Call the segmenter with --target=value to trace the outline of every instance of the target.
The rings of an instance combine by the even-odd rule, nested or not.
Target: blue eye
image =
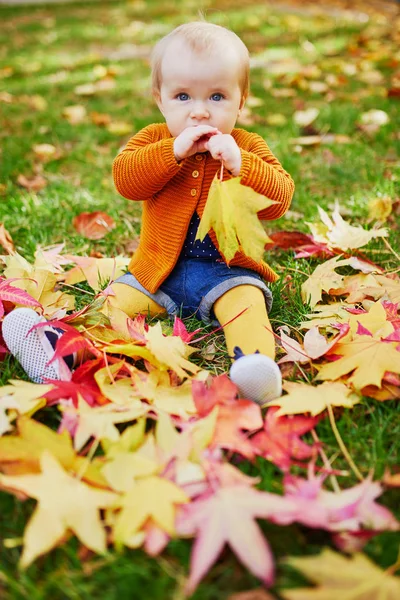
[[[189,95],[185,93],[180,93],[176,96],[179,100],[184,101],[185,101],[189,99]]]
[[[219,101],[223,99],[225,97],[220,93],[216,93],[212,95],[211,98],[214,101]]]

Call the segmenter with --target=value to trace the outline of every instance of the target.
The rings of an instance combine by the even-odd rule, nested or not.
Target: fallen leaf
[[[333,288],[340,288],[345,277],[336,273],[335,269],[349,264],[349,259],[341,259],[336,256],[317,266],[311,276],[302,284],[301,291],[302,298],[304,302],[309,304],[313,308],[322,299],[322,292],[328,293]]]
[[[233,594],[228,597],[227,600],[277,600],[276,596],[273,595],[262,588],[258,588],[250,590]]]
[[[86,109],[83,105],[72,105],[64,108],[62,112],[62,116],[71,124],[78,124],[82,123],[85,119],[87,114]]]
[[[179,377],[184,378],[188,376],[187,371],[192,374],[197,373],[201,369],[187,359],[196,349],[192,348],[183,342],[179,336],[164,336],[161,327],[161,321],[155,325],[150,327],[144,334],[147,341],[146,344],[147,348],[153,355],[156,359],[162,365],[175,371]]]
[[[196,408],[193,401],[192,394],[192,381],[188,380],[178,386],[171,386],[170,379],[168,372],[155,370],[148,374],[138,375],[135,381],[135,395],[146,400],[161,410],[173,415],[176,415],[186,420],[192,415],[196,414]]]
[[[57,433],[46,426],[24,415],[18,418],[17,425],[18,435],[6,436],[0,439],[0,468],[5,474],[16,475],[40,472],[40,458],[45,450],[50,452],[66,470],[80,476],[86,481],[96,486],[107,487],[107,482],[93,463],[84,457],[76,455],[73,449],[70,436],[67,432]]]
[[[351,138],[347,135],[335,134],[328,134],[324,135],[314,135],[304,136],[296,138],[292,138],[289,140],[290,144],[302,146],[315,146],[321,144],[332,144],[336,143],[343,144],[347,144],[351,142]]]
[[[20,174],[17,178],[17,183],[21,186],[27,189],[27,190],[36,192],[42,189],[47,186],[47,181],[42,175],[38,174],[30,177],[26,177],[25,175]]]
[[[390,120],[388,115],[385,111],[378,109],[372,109],[362,114],[360,118],[360,122],[364,125],[376,125],[379,127],[387,124]]]
[[[126,407],[118,407],[114,404],[110,404],[98,407],[90,407],[83,399],[78,398],[78,408],[70,407],[63,407],[63,415],[67,417],[75,418],[77,422],[74,438],[74,447],[78,452],[92,437],[96,440],[106,439],[112,441],[117,441],[120,435],[119,431],[114,424],[132,421],[143,415],[147,412],[147,407],[139,402],[135,405],[131,404]]]
[[[60,309],[73,310],[75,303],[75,297],[62,291],[53,291],[57,283],[57,279],[54,273],[43,269],[34,269],[29,265],[29,271],[8,266],[4,273],[7,277],[14,273],[19,279],[11,282],[10,286],[21,290],[25,290],[29,295],[40,303],[43,308],[43,314],[46,318],[50,318]]]
[[[319,114],[319,109],[315,108],[310,108],[303,111],[296,111],[293,116],[293,119],[296,124],[301,127],[306,127],[315,121]]]
[[[369,385],[380,387],[382,379],[386,371],[388,371],[400,374],[400,352],[396,350],[397,342],[389,342],[382,340],[379,336],[355,334],[351,342],[338,343],[335,348],[335,352],[340,358],[329,364],[323,365],[316,378],[323,381],[329,380],[333,381],[352,372],[352,374],[347,381],[353,385],[355,389],[359,390]]]
[[[382,222],[386,221],[392,211],[393,202],[390,196],[385,195],[385,196],[380,195],[373,199],[368,202],[368,216],[370,220],[376,220]]]
[[[14,254],[15,252],[15,248],[14,243],[10,234],[5,227],[3,223],[0,223],[0,244],[3,248],[7,254]]]
[[[107,131],[108,131],[112,134],[119,136],[123,136],[125,135],[132,134],[133,127],[132,123],[121,121],[110,121],[106,126]]]
[[[294,520],[296,512],[295,504],[281,496],[265,492],[261,492],[246,485],[232,485],[217,489],[214,494],[208,494],[182,508],[180,512],[184,530],[190,534],[197,533],[196,539],[193,545],[190,564],[191,570],[186,589],[186,594],[192,594],[201,580],[217,559],[227,542],[242,563],[257,577],[267,585],[271,585],[274,578],[274,567],[272,554],[268,544],[255,520],[257,518],[265,518],[281,524],[286,524]]]
[[[48,162],[60,158],[61,154],[59,150],[55,146],[51,144],[44,143],[42,144],[38,144],[34,145],[32,149],[36,157],[42,162]]]
[[[288,394],[270,402],[268,406],[279,406],[280,408],[276,416],[299,414],[309,412],[314,416],[322,412],[329,406],[343,406],[351,409],[355,404],[359,402],[359,397],[356,395],[345,385],[341,383],[324,383],[319,386],[313,386],[303,383],[285,381],[283,387]]]
[[[318,209],[322,223],[307,223],[310,229],[314,239],[318,243],[325,243],[331,248],[339,249],[344,251],[362,247],[377,237],[386,237],[388,234],[388,230],[384,228],[378,229],[366,230],[359,226],[351,226],[341,217],[338,204],[336,204],[334,212],[332,214],[332,220],[328,215],[319,205]]]
[[[325,337],[319,333],[318,327],[313,327],[305,334],[303,342],[303,347],[295,340],[287,336],[284,331],[284,327],[280,327],[281,342],[282,346],[288,354],[279,360],[278,364],[290,361],[292,362],[305,363],[321,357],[329,352],[336,344],[340,340],[347,334],[350,328],[348,325],[344,324],[340,328],[340,333],[333,339],[328,342]]]
[[[41,458],[41,473],[33,475],[8,476],[0,475],[0,484],[10,490],[20,491],[37,500],[38,504],[26,527],[24,534],[24,548],[20,562],[21,568],[27,568],[36,558],[52,549],[62,538],[67,531],[71,530],[85,546],[98,553],[106,553],[106,535],[99,514],[98,509],[114,505],[118,497],[114,493],[93,488],[76,478],[69,475],[62,467],[55,457],[45,450]]]
[[[87,281],[91,288],[96,292],[100,291],[106,282],[109,284],[120,276],[125,272],[130,259],[123,256],[117,256],[114,258],[102,258],[82,257],[70,255],[65,256],[78,265],[66,273],[65,282],[71,285],[84,281]]]
[[[203,240],[209,231],[213,229],[217,237],[219,248],[228,263],[232,260],[239,248],[248,256],[259,262],[263,258],[265,243],[270,241],[257,215],[258,212],[270,206],[276,202],[254,192],[250,187],[241,185],[239,176],[220,182],[217,173],[211,185],[207,201],[195,239]]]
[[[285,560],[285,563],[298,570],[306,577],[318,586],[288,590],[279,590],[282,597],[288,600],[320,600],[338,598],[346,598],[346,600],[397,600],[400,596],[400,579],[391,575],[390,570],[384,572],[366,556],[359,553],[350,557],[339,554],[325,547],[320,554],[307,557],[291,557]]]
[[[299,436],[308,432],[315,427],[319,420],[319,417],[309,417],[301,416],[295,417],[277,416],[278,407],[270,407],[267,411],[265,418],[263,431],[256,433],[251,439],[252,444],[257,448],[257,453],[275,464],[284,471],[287,471],[293,463],[293,459],[297,461],[301,461],[311,457],[316,454],[316,446],[310,446],[301,440]]]
[[[114,528],[114,539],[117,546],[124,544],[129,545],[129,541],[143,526],[150,519],[163,530],[171,536],[175,534],[175,519],[176,505],[186,504],[189,499],[183,490],[170,481],[159,476],[150,476],[138,480],[131,489],[121,498],[121,511],[117,517]]]
[[[98,126],[107,126],[111,121],[111,117],[109,114],[105,113],[101,113],[94,111],[90,113],[90,118],[93,124],[97,125]]]
[[[73,218],[73,225],[77,232],[88,239],[95,240],[101,239],[110,231],[115,228],[116,225],[114,220],[106,213],[101,211],[97,211],[90,213],[84,212]]]

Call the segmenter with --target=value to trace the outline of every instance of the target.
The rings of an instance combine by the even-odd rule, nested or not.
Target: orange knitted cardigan
[[[129,200],[143,201],[142,223],[140,243],[129,264],[129,270],[149,292],[154,293],[174,268],[182,248],[191,218],[195,210],[202,216],[211,183],[220,166],[220,161],[213,159],[209,153],[199,153],[183,160],[179,164],[175,159],[173,149],[174,140],[165,124],[153,124],[146,127],[130,139],[126,146],[115,159],[113,165],[114,182],[119,193]],[[259,218],[263,220],[277,219],[285,213],[289,207],[294,191],[294,182],[271,152],[265,141],[259,135],[234,128],[232,135],[241,150],[242,160],[240,175],[242,184],[251,187],[257,192],[278,202],[258,213]],[[229,264],[247,268],[255,271],[268,281],[275,281],[279,276],[263,261],[257,262],[238,251]],[[218,249],[218,243],[212,229],[209,235]],[[224,169],[224,180],[232,176]]]

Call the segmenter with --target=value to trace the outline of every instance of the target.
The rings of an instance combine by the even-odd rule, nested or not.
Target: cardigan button
[[[201,154],[196,154],[195,159],[200,162],[201,161],[203,160],[203,155]]]
[[[199,171],[195,170],[192,172],[192,176],[195,178],[198,178],[199,176]]]
[[[191,196],[196,196],[197,192],[197,190],[193,188],[192,190],[191,188]]]

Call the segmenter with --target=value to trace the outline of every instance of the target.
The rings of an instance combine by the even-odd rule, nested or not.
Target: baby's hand
[[[241,168],[241,162],[242,162],[240,149],[233,137],[229,134],[222,134],[211,137],[205,144],[206,148],[211,154],[214,159],[221,160],[225,168],[231,172],[234,176],[238,176]]]
[[[176,138],[174,142],[174,152],[175,158],[178,162],[198,152],[205,152],[207,149],[206,144],[210,138],[210,137],[220,133],[217,128],[206,125],[197,125],[199,126],[189,127],[183,130]]]

